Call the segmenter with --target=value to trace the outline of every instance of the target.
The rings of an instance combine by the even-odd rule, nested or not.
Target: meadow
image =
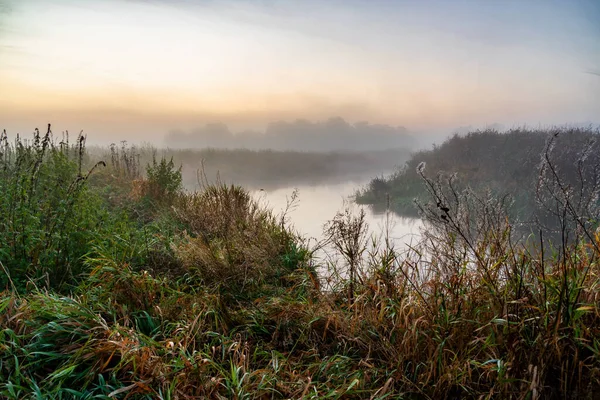
[[[197,192],[183,191],[181,168],[170,158],[156,156],[142,163],[135,148],[115,147],[100,161],[86,150],[84,135],[70,143],[53,137],[50,127],[29,139],[0,137],[0,361],[0,397],[10,399],[196,399],[310,399],[596,398],[600,385],[600,281],[597,191],[574,190],[554,159],[552,149],[561,133],[549,135],[537,158],[538,192],[560,229],[557,241],[541,224],[534,236],[515,238],[516,224],[504,198],[455,187],[452,177],[432,175],[423,163],[414,166],[426,194],[418,204],[425,223],[421,242],[407,252],[398,252],[388,237],[376,242],[367,236],[363,213],[343,210],[324,227],[327,243],[338,251],[338,264],[319,265],[312,256],[315,250],[288,226],[286,218],[258,205],[242,187],[202,178]],[[584,188],[598,172],[598,165],[579,164]]]

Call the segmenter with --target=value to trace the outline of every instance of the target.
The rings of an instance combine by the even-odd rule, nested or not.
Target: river
[[[286,219],[292,227],[313,245],[324,238],[323,228],[326,223],[335,217],[336,213],[343,211],[349,205],[357,214],[360,208],[364,208],[369,229],[368,236],[382,237],[387,230],[389,236],[397,250],[405,249],[409,244],[417,241],[421,224],[420,219],[402,218],[391,213],[376,214],[369,207],[357,205],[351,199],[357,189],[365,185],[368,181],[361,180],[359,181],[346,181],[341,183],[322,185],[306,185],[268,190],[255,190],[250,193],[263,205],[273,210],[277,215],[281,215],[286,209],[296,190],[297,197],[286,214]]]

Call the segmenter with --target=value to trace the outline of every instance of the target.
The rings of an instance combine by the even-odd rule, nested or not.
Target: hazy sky
[[[437,1],[317,0],[0,0],[0,126],[25,133],[50,121],[57,129],[84,130],[92,137],[106,139],[150,140],[159,138],[171,128],[189,129],[207,122],[225,122],[234,128],[261,127],[272,120],[301,118],[322,119],[338,115],[352,122],[363,120],[425,130],[500,122],[508,125],[600,122],[600,76],[589,72],[600,70],[600,0],[441,0]]]

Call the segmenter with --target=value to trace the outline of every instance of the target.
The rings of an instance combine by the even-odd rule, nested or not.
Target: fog
[[[195,188],[197,171],[251,188],[289,191],[298,186],[324,189],[329,185],[354,183],[357,188],[373,177],[391,173],[409,158],[410,152],[438,145],[449,135],[487,128],[504,129],[521,126],[592,125],[600,123],[600,4],[594,0],[508,0],[503,2],[384,0],[315,1],[177,0],[0,0],[0,128],[25,136],[51,122],[56,136],[68,130],[72,135],[85,131],[89,144],[107,145],[126,141],[139,147],[149,143],[184,167],[185,185]],[[151,160],[149,150],[143,164]]]
[[[375,239],[387,237],[399,252],[407,250],[409,245],[413,245],[418,241],[422,224],[418,219],[401,217],[392,213],[376,213],[369,207],[354,205],[352,201],[356,188],[365,185],[367,180],[361,179],[340,180],[336,183],[324,185],[298,185],[294,187],[283,187],[271,190],[259,190],[251,192],[260,204],[273,210],[276,215],[284,216],[292,228],[312,245],[324,240],[323,230],[325,223],[335,217],[337,213],[348,207],[356,214],[360,208],[364,210],[370,236]],[[327,248],[318,254],[319,257],[327,257],[334,252]]]
[[[262,141],[275,148],[332,149],[337,133],[344,131],[344,148],[398,145],[386,135],[390,129],[400,134],[407,130],[420,141],[431,143],[429,136],[464,126],[482,127],[499,122],[506,126],[598,123],[600,80],[595,73],[600,69],[599,2],[591,0],[478,2],[418,1],[262,1],[226,0],[202,1],[0,0],[0,124],[10,132],[24,134],[51,121],[58,131],[87,132],[90,142],[106,144],[123,140],[164,145],[165,135],[172,131],[179,145],[201,146],[193,137],[201,137],[212,145],[230,146],[230,140],[254,149]],[[323,140],[319,145],[306,137],[318,133]],[[366,140],[361,133],[366,130],[373,136]],[[332,129],[331,138],[321,132]]]
[[[291,122],[281,121],[270,123],[263,132],[255,130],[249,130],[233,133],[225,123],[208,124],[203,127],[187,133],[183,131],[172,131],[165,137],[165,145],[176,148],[200,148],[204,147],[225,148],[266,149],[296,151],[360,151],[383,150],[394,148],[413,148],[417,140],[403,127],[397,127],[381,124],[371,124],[367,122],[349,123],[342,118],[338,117],[316,122],[300,119]]]

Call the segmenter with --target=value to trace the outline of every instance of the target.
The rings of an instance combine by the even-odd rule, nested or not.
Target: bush
[[[147,177],[147,193],[152,199],[161,203],[166,203],[171,204],[173,200],[182,188],[182,173],[181,175],[182,166],[176,169],[172,158],[168,161],[163,156],[158,163],[155,156],[153,156],[152,164],[148,164],[146,169]]]

